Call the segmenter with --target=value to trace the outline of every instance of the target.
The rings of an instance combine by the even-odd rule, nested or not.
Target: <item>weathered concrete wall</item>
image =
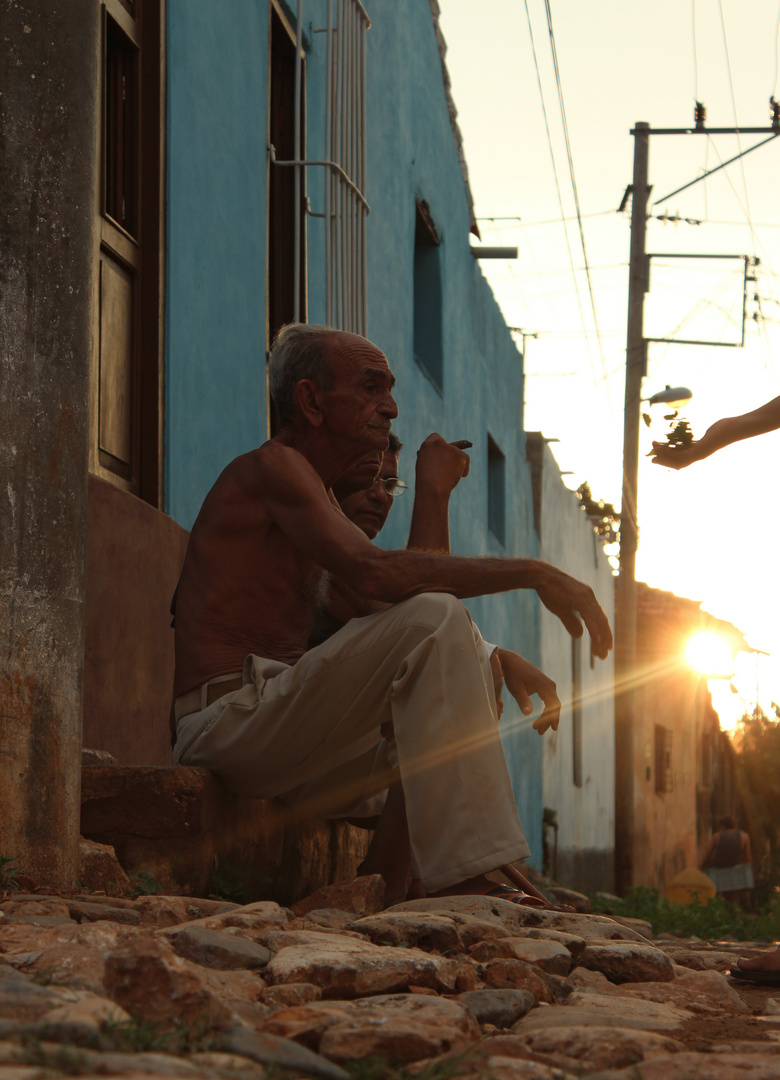
[[[169,607],[185,555],[188,534],[169,517],[141,500],[107,482],[90,475],[89,484],[86,568],[86,629],[84,683],[84,746],[111,752],[122,765],[161,766],[170,764],[169,714],[174,672],[174,640]]]
[[[556,811],[559,828],[558,880],[576,889],[613,890],[615,758],[614,727],[614,660],[612,654],[606,661],[591,659],[587,632],[582,640],[578,665],[581,683],[581,787],[574,783],[573,694],[572,639],[557,617],[543,609],[541,616],[542,669],[556,681],[563,707],[558,733],[548,732],[544,737],[544,805]],[[539,485],[536,505],[540,528],[542,557],[591,586],[614,627],[614,579],[603,549],[575,494],[564,487],[553,454],[538,433],[529,437],[537,464],[535,482]],[[597,880],[596,867],[604,876]]]
[[[0,67],[3,136],[0,145],[0,288],[2,292],[0,390],[0,491],[2,526],[0,537],[0,853],[15,857],[34,878],[65,889],[74,885],[77,871],[84,617],[84,552],[87,497],[87,448],[88,392],[96,260],[95,222],[98,59],[98,16],[94,0],[72,0],[68,3],[2,0],[3,61]]]

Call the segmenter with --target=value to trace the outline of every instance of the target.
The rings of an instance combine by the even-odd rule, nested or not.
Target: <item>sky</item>
[[[645,313],[645,336],[735,342],[742,336],[743,259],[672,259],[670,254],[747,256],[761,260],[749,287],[744,348],[650,343],[643,397],[669,386],[688,386],[695,396],[681,412],[697,437],[722,416],[737,415],[780,395],[780,137],[671,198],[666,195],[768,136],[764,135],[652,135],[652,129],[692,126],[695,100],[704,102],[708,127],[770,127],[770,95],[780,96],[778,61],[779,0],[564,0],[439,0],[451,81],[483,243],[518,247],[518,259],[480,262],[509,324],[537,337],[525,337],[526,429],[543,431],[572,490],[587,479],[595,497],[620,505],[630,200],[625,214],[617,212],[632,176],[634,123],[645,120],[651,127],[649,158],[650,206],[646,251],[668,256],[653,259]],[[738,656],[733,694],[726,679],[710,685],[725,728],[758,699],[765,710],[780,699],[780,507],[780,431],[736,445],[679,473],[657,467],[644,456],[668,428],[663,407],[654,407],[641,436],[638,506],[640,537],[636,576],[650,584],[702,602],[705,609],[739,626],[753,647],[771,655]]]

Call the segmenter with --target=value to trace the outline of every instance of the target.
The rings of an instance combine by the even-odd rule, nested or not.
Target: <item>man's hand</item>
[[[504,710],[502,691],[504,683],[503,676],[503,671],[500,658],[500,649],[494,648],[490,655],[489,660],[493,681],[493,686],[496,703],[498,720],[502,717]]]
[[[698,444],[695,442],[686,447],[678,447],[670,446],[666,443],[653,442],[652,463],[677,470],[682,469],[701,459],[702,455],[698,451]]]
[[[557,694],[556,684],[538,668],[520,655],[509,650],[497,649],[506,687],[515,699],[524,715],[528,715],[533,711],[532,694],[538,694],[544,705],[544,710],[539,718],[532,725],[542,736],[550,727],[557,732],[560,719],[561,703]]]
[[[545,564],[546,573],[543,580],[534,586],[543,604],[562,621],[569,633],[574,637],[582,637],[583,629],[577,613],[581,616],[590,634],[594,656],[604,659],[613,646],[613,638],[607,617],[591,588],[550,564]]]
[[[424,492],[429,495],[448,496],[462,478],[468,475],[470,466],[470,457],[463,451],[473,445],[465,439],[449,443],[439,434],[434,433],[426,438],[417,453],[416,474],[416,493]]]

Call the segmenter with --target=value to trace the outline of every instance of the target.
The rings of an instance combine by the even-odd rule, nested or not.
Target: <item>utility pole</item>
[[[619,209],[624,208],[630,192],[632,199],[630,245],[624,428],[623,475],[620,538],[620,569],[616,591],[616,683],[615,724],[616,775],[615,798],[615,882],[617,891],[622,894],[634,886],[637,793],[635,782],[639,769],[637,733],[644,734],[644,728],[637,707],[640,679],[637,664],[637,586],[635,573],[638,542],[637,504],[641,386],[646,370],[647,340],[644,336],[644,300],[649,284],[649,256],[646,250],[647,205],[649,200],[648,165],[650,135],[683,136],[726,134],[763,134],[768,137],[653,202],[658,205],[780,136],[780,102],[770,97],[771,127],[706,128],[706,108],[698,101],[694,113],[694,126],[652,130],[647,122],[637,122],[631,133],[634,138],[633,180]],[[677,340],[681,344],[739,347],[744,344],[745,305],[743,300],[743,331],[741,343]],[[675,341],[671,339],[650,338],[654,341]],[[745,262],[745,284],[749,264]]]
[[[620,538],[620,570],[617,582],[616,611],[616,707],[615,876],[617,892],[623,894],[633,886],[634,799],[634,733],[636,721],[637,614],[637,592],[635,570],[638,541],[637,504],[640,410],[641,385],[646,366],[646,348],[643,323],[645,295],[648,289],[648,261],[646,251],[646,230],[648,189],[649,123],[639,121],[634,128],[634,152],[631,219],[624,425],[623,474]]]

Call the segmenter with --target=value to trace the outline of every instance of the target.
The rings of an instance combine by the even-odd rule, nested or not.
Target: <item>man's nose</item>
[[[381,413],[391,419],[397,418],[398,414],[398,408],[392,394],[388,393],[380,406]]]
[[[386,488],[384,480],[376,480],[369,490],[369,497],[373,500],[383,505],[389,497]]]

